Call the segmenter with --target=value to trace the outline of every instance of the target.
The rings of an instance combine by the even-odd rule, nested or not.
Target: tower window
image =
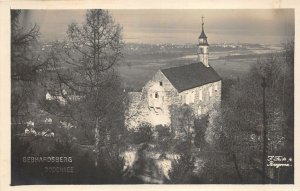
[[[158,98],[158,93],[156,91],[155,96],[155,98]]]
[[[163,86],[163,82],[161,80],[160,82],[160,86]]]

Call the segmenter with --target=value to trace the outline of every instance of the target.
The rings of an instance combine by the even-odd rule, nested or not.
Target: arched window
[[[155,98],[158,98],[159,97],[157,91],[155,94]]]
[[[209,87],[209,97],[212,97],[212,87]]]
[[[203,98],[202,93],[202,89],[200,89],[199,92],[199,99],[201,102]]]

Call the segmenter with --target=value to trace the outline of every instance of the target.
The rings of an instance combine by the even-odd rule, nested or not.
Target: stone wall
[[[195,114],[199,116],[206,114],[215,107],[218,106],[221,100],[221,81],[216,82],[208,84],[178,93],[178,92],[160,70],[159,70],[147,84],[143,87],[142,92],[129,92],[129,106],[125,118],[125,125],[129,128],[136,128],[140,124],[144,122],[149,123],[154,126],[159,125],[167,125],[167,126],[171,123],[170,118],[169,106],[173,105],[178,105],[187,104],[191,106],[194,110]]]
[[[161,71],[158,71],[149,82],[145,85],[140,93],[140,97],[132,98],[131,92],[129,94],[130,100],[129,104],[128,111],[125,117],[125,125],[129,128],[136,128],[140,124],[144,122],[149,123],[154,126],[162,124],[163,125],[170,125],[170,119],[169,106],[174,102],[178,101],[178,95],[177,91],[169,81],[162,73]],[[140,104],[134,104],[138,102]],[[135,114],[137,116],[132,116]]]

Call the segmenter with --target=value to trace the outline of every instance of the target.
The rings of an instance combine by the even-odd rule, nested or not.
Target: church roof
[[[192,63],[192,64],[164,69],[161,70],[162,72],[177,90],[179,92],[180,92],[197,87],[210,83],[215,82],[221,80],[221,78],[212,67],[206,67],[204,64],[200,63]]]
[[[201,35],[200,33],[199,39],[202,38],[207,38],[206,33],[205,35],[204,30],[202,30]]]

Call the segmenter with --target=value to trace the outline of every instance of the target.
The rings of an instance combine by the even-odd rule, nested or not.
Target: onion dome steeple
[[[207,37],[204,31],[204,20],[203,22],[204,17],[202,15],[202,31],[198,39],[199,39],[199,45],[207,45],[208,47]]]

